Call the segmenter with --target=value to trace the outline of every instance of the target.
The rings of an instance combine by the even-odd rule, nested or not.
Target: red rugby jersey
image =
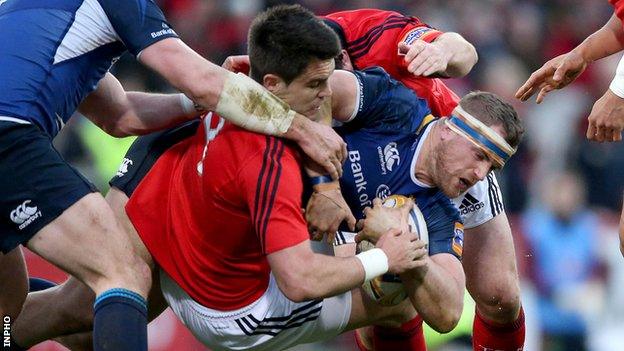
[[[427,100],[432,111],[435,116],[448,116],[459,102],[459,97],[438,78],[415,77],[406,70],[407,66],[403,58],[398,52],[398,46],[400,42],[412,43],[419,39],[430,43],[443,33],[427,25],[415,17],[408,17],[396,12],[376,9],[362,9],[358,10],[337,12],[324,16],[328,24],[338,31],[343,45],[357,69],[363,69],[374,66],[381,66],[393,77],[415,91],[421,97]]]
[[[278,138],[252,133],[226,123],[225,127],[209,145],[203,164],[202,175],[198,170],[206,139],[204,130],[201,126],[194,136],[177,144],[162,155],[131,197],[126,207],[128,215],[155,261],[196,301],[207,307],[219,310],[233,310],[246,306],[259,298],[268,287],[270,269],[265,255],[297,244],[309,238],[302,212],[302,182],[299,157],[294,148]]]

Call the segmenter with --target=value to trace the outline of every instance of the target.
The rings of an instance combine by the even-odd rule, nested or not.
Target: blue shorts
[[[0,121],[0,251],[6,254],[19,245],[27,242],[43,228],[62,214],[65,210],[87,194],[98,191],[94,185],[85,178],[76,170],[64,161],[60,154],[55,150],[48,135],[34,125]]]
[[[130,197],[136,188],[158,159],[165,151],[177,143],[194,135],[201,122],[198,118],[184,123],[170,129],[153,133],[137,138],[133,143],[127,152],[115,176],[109,181],[109,185],[120,190]]]

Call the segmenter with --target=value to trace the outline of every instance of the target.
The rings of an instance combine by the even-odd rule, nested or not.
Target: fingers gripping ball
[[[393,306],[398,304],[407,298],[407,293],[399,276],[391,273],[387,273],[362,284],[363,289],[372,300],[383,306]],[[419,208],[414,204],[408,215],[408,223],[410,230],[418,235],[419,239],[428,244],[428,232],[425,220]],[[400,208],[407,202],[408,198],[401,195],[391,195],[384,200],[382,206],[392,208]],[[361,241],[357,247],[357,252],[363,252],[376,247],[368,241]]]

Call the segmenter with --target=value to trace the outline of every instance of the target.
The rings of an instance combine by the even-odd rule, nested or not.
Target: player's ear
[[[440,129],[440,138],[443,140],[449,140],[454,134],[454,132],[450,129],[446,123],[444,123],[444,119],[440,119],[440,121],[438,122],[441,126]]]
[[[348,54],[347,50],[343,49],[342,49],[340,54],[341,62],[341,67],[340,69],[348,70],[349,71],[353,71],[354,69],[352,62]]]
[[[276,75],[272,74],[266,74],[263,78],[263,85],[266,89],[275,94],[280,92],[281,90],[285,88],[286,84],[282,78]]]

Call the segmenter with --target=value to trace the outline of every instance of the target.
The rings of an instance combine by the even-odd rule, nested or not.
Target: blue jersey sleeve
[[[359,91],[357,111],[353,120],[348,124],[352,128],[374,128],[378,130],[387,130],[395,133],[401,131],[411,133],[417,131],[425,117],[432,114],[425,100],[418,97],[413,91],[390,77],[381,67],[374,67],[366,70],[354,72],[358,82]]]
[[[449,253],[461,260],[463,249],[464,228],[458,212],[453,206],[447,198],[440,198],[428,205],[423,212],[427,224],[429,239],[429,255],[433,255],[441,253]],[[448,206],[442,202],[446,199],[448,202]]]
[[[153,0],[98,0],[105,12],[115,30],[130,53],[136,56],[144,49],[154,43],[166,38],[174,37],[178,37],[174,30],[170,27],[159,7],[155,4]]]

